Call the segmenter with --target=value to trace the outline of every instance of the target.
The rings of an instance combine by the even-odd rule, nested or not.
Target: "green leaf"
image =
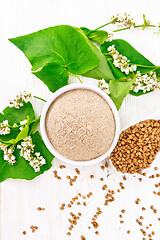
[[[23,103],[23,106],[18,109],[17,109],[13,107],[14,108],[7,107],[4,109],[2,113],[0,113],[0,122],[1,122],[7,119],[9,123],[9,125],[14,125],[12,124],[16,123],[18,124],[19,122],[24,120],[25,118],[26,120],[28,115],[30,120],[31,121],[35,119],[35,114],[31,103],[29,102],[27,103]]]
[[[125,73],[121,72],[121,70],[119,68],[115,67],[112,60],[108,60],[108,65],[109,63],[110,69],[111,69],[113,74],[116,80],[117,79],[118,80],[119,78],[122,82],[123,79],[125,81],[133,75],[131,74],[126,75]]]
[[[115,45],[115,49],[122,55],[127,57],[128,60],[130,60],[130,64],[134,64],[139,66],[137,66],[137,71],[139,71],[143,74],[147,73],[151,71],[154,71],[157,67],[147,59],[135,49],[126,41],[121,39],[115,39],[117,40],[113,40],[110,42],[106,42],[101,46],[101,50],[104,55],[105,55],[110,52],[107,50],[109,46]],[[110,66],[116,79],[121,79],[121,77],[126,76],[128,76],[123,73],[121,73],[121,71],[113,65],[113,61],[112,63],[111,61]]]
[[[123,101],[123,100],[129,91],[131,87],[136,79],[136,78],[135,74],[132,79],[130,81],[126,82],[115,80],[111,80],[109,83],[110,96],[113,101],[115,104],[118,110],[119,110]]]
[[[29,132],[29,116],[27,116],[27,125],[25,126],[23,126],[23,128],[19,134],[17,136],[15,140],[15,144],[27,137]]]
[[[130,90],[129,93],[134,96],[139,96],[150,93],[151,92],[153,92],[153,90],[147,91],[145,93],[141,90],[140,89],[137,93],[132,90]]]
[[[157,79],[158,77],[158,83],[160,80],[160,66],[158,66],[155,71],[156,71]]]
[[[40,121],[40,115],[37,119],[29,124],[29,134],[30,136],[33,132],[35,128]]]
[[[15,140],[15,144],[16,143],[22,140],[28,136],[29,128],[28,124],[27,126],[25,126],[22,130],[17,136]]]
[[[11,126],[15,125],[13,124],[15,123],[19,125],[20,121],[27,119],[27,115],[31,121],[35,119],[35,114],[31,103],[29,101],[28,103],[24,103],[24,105],[18,109],[14,108],[6,107],[0,115],[0,122],[3,122],[4,120],[8,120],[9,125]],[[11,130],[10,134],[4,135],[0,135],[0,141],[9,141],[16,138],[20,131],[19,128],[11,128]]]
[[[58,89],[68,84],[69,73],[68,73],[67,69],[62,66],[60,66],[54,63],[49,63],[41,69],[35,72],[32,73],[39,78],[41,80],[47,85],[50,91],[54,92]]]
[[[0,149],[0,182],[1,182],[8,178],[17,179],[22,179],[31,180],[38,176],[38,175],[42,174],[46,171],[50,169],[52,165],[51,163],[53,159],[54,156],[52,155],[46,147],[38,131],[32,135],[33,144],[34,142],[35,146],[35,151],[40,153],[46,160],[46,164],[42,166],[41,165],[40,172],[35,172],[33,168],[29,165],[29,162],[19,155],[19,150],[17,149],[15,150],[15,154],[17,162],[13,165],[9,165],[7,161],[3,160],[3,153]]]
[[[87,37],[94,42],[99,43],[97,44],[101,45],[106,41],[108,37],[108,33],[106,31],[102,30],[91,30],[87,28],[83,27],[79,28],[84,32]]]
[[[9,39],[12,43],[18,47],[23,52],[30,62],[32,66],[32,73],[34,74],[44,82],[53,93],[56,90],[60,87],[68,84],[69,73],[80,75],[96,67],[99,63],[97,56],[93,52],[90,46],[88,45],[87,38],[80,29],[71,26],[65,25],[61,25],[59,26],[51,27],[46,29],[23,36],[15,38]]]
[[[95,53],[99,60],[99,65],[95,68],[91,70],[84,74],[82,75],[84,76],[97,79],[105,79],[106,82],[109,82],[110,79],[114,79],[114,77],[110,68],[107,62],[105,57],[97,47],[89,40],[88,41],[89,43],[94,53]]]

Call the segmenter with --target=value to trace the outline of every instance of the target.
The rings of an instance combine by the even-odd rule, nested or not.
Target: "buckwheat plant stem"
[[[35,98],[40,100],[44,102],[45,102],[47,101],[39,97],[35,96],[32,96]]]
[[[82,83],[84,82],[76,75],[69,72],[69,74],[75,77]]]
[[[148,68],[152,68],[153,70],[156,69],[156,66],[148,66],[142,65],[135,63],[129,62],[129,64],[136,65],[138,67]]]
[[[141,28],[152,27],[156,27],[156,25],[150,25],[152,24],[145,25],[141,24],[143,25],[137,25],[133,27],[136,28]],[[117,32],[127,30],[128,30],[132,27],[129,26],[129,27],[122,28],[114,30],[113,31],[113,32]],[[110,24],[113,24],[113,22],[109,22],[105,24],[93,30],[98,30]]]
[[[25,123],[20,125],[14,126],[10,126],[8,127],[15,129],[13,128],[18,128],[27,124]],[[38,118],[33,120],[34,121],[29,122],[29,124],[31,124],[41,119],[39,118],[41,117],[40,115]],[[27,115],[27,117],[28,117],[28,116]]]
[[[146,26],[142,25],[137,25],[133,27],[136,28],[140,28],[143,27],[141,28],[152,27],[156,27],[156,25],[144,25]],[[113,30],[113,32],[117,32],[125,30],[129,30],[131,27],[126,27],[124,28]]]
[[[112,23],[110,22],[107,23],[93,30],[98,30]]]

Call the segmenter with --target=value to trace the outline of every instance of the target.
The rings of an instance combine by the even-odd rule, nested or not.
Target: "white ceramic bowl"
[[[42,137],[46,146],[53,155],[60,160],[66,163],[67,163],[78,166],[87,166],[98,163],[105,159],[107,157],[108,157],[115,147],[117,143],[119,137],[120,131],[120,124],[119,115],[117,110],[113,102],[110,97],[99,88],[91,85],[85,84],[79,84],[75,83],[63,87],[56,91],[46,103],[44,107],[41,115],[40,126]],[[115,131],[115,136],[111,146],[109,150],[103,155],[97,158],[91,160],[85,161],[76,161],[68,159],[55,150],[55,149],[49,140],[46,132],[45,123],[46,119],[46,115],[50,106],[55,99],[61,95],[66,92],[75,89],[87,89],[95,92],[101,96],[109,105],[112,110],[114,115],[116,128]]]

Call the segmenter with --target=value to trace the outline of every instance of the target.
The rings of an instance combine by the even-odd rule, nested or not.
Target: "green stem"
[[[156,27],[156,25],[150,25],[152,24],[148,25],[142,24],[143,25],[138,25],[134,26],[134,28],[138,28],[143,27],[141,28],[150,27]],[[113,24],[113,22],[109,22],[105,24],[93,30],[98,30],[110,24]],[[130,29],[130,27],[126,27],[124,28],[113,30],[113,32],[116,32]]]
[[[135,65],[139,67],[147,68],[151,68],[156,69],[158,67],[156,66],[147,66],[134,63],[130,62],[128,63],[131,65]]]
[[[45,102],[47,101],[39,97],[35,96],[32,96],[35,98],[40,100],[44,102]]]
[[[82,83],[84,82],[76,75],[69,72],[69,74],[75,77]]]
[[[35,122],[41,118],[41,114],[37,119],[34,120],[29,123],[30,124]]]
[[[107,23],[93,30],[98,30],[112,23],[110,22]]]
[[[24,125],[26,125],[26,123],[23,124],[15,126],[9,126],[9,128],[14,128],[12,129],[17,128],[18,128]],[[29,124],[31,124],[35,122],[40,119],[41,116],[37,117],[39,118],[32,120],[34,121],[29,122]],[[27,115],[27,117],[28,117],[28,116]]]
[[[27,116],[27,125],[29,125],[29,116]]]
[[[141,28],[146,27],[156,27],[156,25],[145,25],[147,26],[141,25],[136,25],[138,26],[134,26],[134,28],[140,28],[143,27]],[[113,30],[113,32],[117,32],[130,29],[130,27],[126,27],[124,28]]]

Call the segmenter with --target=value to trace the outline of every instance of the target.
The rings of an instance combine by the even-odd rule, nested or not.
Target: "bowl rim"
[[[43,140],[46,146],[51,153],[58,159],[66,163],[68,163],[75,166],[87,166],[92,165],[98,163],[102,161],[106,158],[108,157],[115,147],[119,138],[120,130],[120,120],[118,112],[115,105],[109,96],[99,88],[89,84],[75,83],[64,86],[52,94],[52,95],[47,102],[46,102],[42,111],[40,122],[40,129]],[[62,155],[54,148],[49,139],[47,135],[45,125],[46,117],[48,110],[50,106],[53,102],[57,98],[64,93],[76,89],[85,89],[90,90],[100,95],[109,105],[113,113],[115,121],[115,134],[114,139],[111,145],[111,146],[107,152],[99,157],[91,160],[83,161],[70,160]]]

